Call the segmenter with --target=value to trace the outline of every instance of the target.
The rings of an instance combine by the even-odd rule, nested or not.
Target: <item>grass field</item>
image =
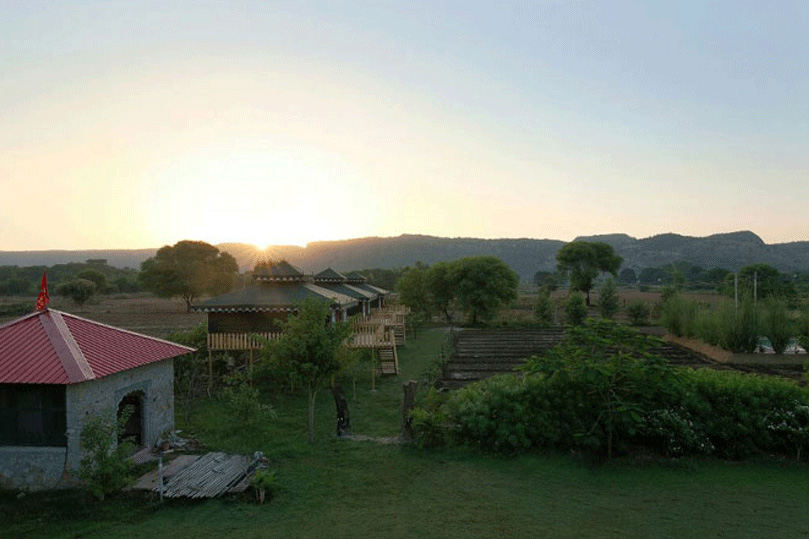
[[[215,398],[201,401],[176,415],[190,419],[179,427],[203,441],[208,448],[236,452],[265,451],[282,484],[274,500],[260,507],[248,498],[199,501],[172,500],[162,504],[141,495],[120,495],[99,504],[74,491],[51,494],[30,494],[18,499],[13,492],[0,496],[0,537],[355,537],[809,537],[809,468],[789,463],[771,462],[728,463],[717,461],[617,461],[601,464],[573,455],[531,455],[506,460],[469,450],[421,450],[408,446],[336,439],[332,395],[324,391],[318,399],[316,444],[307,443],[305,396],[280,392],[269,399],[277,411],[278,419],[250,432],[231,421],[221,401]],[[401,350],[402,376],[378,379],[376,392],[371,392],[368,372],[362,364],[344,382],[355,433],[389,437],[399,432],[402,381],[419,376],[436,356],[446,333],[432,329]]]

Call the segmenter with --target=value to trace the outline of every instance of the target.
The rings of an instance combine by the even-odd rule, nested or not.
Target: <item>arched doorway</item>
[[[144,394],[140,391],[136,391],[128,394],[121,400],[118,407],[117,416],[119,429],[118,442],[128,441],[134,443],[137,448],[142,446],[144,437],[143,430],[143,410]]]

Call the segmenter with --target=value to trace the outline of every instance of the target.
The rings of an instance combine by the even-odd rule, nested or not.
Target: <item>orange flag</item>
[[[48,292],[47,285],[46,273],[43,271],[40,290],[36,303],[36,311],[42,311],[46,309],[48,305],[49,301],[49,296]]]

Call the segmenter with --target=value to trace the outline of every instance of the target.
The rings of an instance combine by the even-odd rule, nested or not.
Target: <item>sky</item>
[[[694,236],[751,229],[769,244],[809,239],[809,2],[450,1],[130,1],[0,1],[0,250],[144,248],[171,244],[184,239],[276,245],[409,233],[452,237],[573,239],[578,236],[621,232],[640,238],[668,232]]]

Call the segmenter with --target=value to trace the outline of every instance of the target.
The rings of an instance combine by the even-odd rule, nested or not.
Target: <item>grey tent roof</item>
[[[309,298],[328,302],[332,305],[344,308],[356,305],[357,301],[354,297],[324,288],[315,284],[299,282],[287,282],[289,283],[268,285],[261,283],[212,298],[193,306],[194,310],[200,312],[232,312],[285,311],[294,310],[297,304]]]
[[[357,271],[353,271],[345,275],[347,282],[351,284],[362,283],[366,282],[366,278],[362,274]]]
[[[390,291],[366,283],[356,284],[351,282],[351,286],[358,289],[374,294],[376,296],[386,296],[390,294]]]
[[[356,286],[343,283],[322,283],[320,286],[334,292],[342,294],[361,300],[372,300],[377,298],[378,294],[362,289]]]
[[[341,283],[346,281],[346,277],[338,272],[337,272],[331,268],[329,268],[315,275],[314,279],[316,283],[324,282],[337,283]]]
[[[284,260],[279,262],[268,264],[261,264],[254,273],[253,277],[258,280],[275,281],[289,281],[302,280],[304,276],[301,272],[286,261]]]

